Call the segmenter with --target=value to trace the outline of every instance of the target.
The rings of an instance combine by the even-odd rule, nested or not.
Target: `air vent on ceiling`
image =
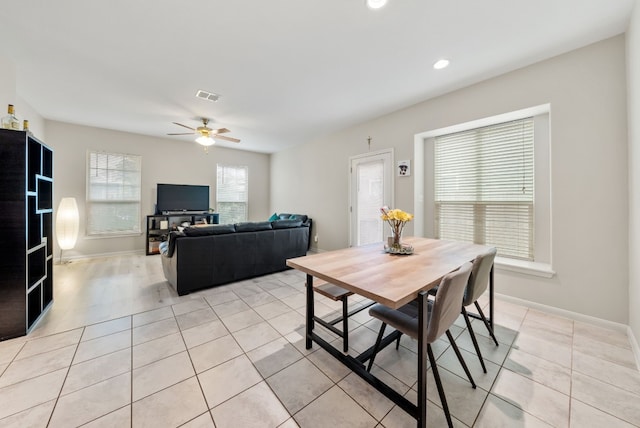
[[[198,90],[196,94],[196,97],[214,102],[218,100],[220,96],[217,94],[202,90]]]

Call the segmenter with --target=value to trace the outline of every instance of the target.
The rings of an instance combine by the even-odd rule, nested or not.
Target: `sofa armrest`
[[[171,231],[166,242],[169,242],[166,246],[166,251],[162,251],[162,256],[171,258],[173,256],[175,249],[175,243],[177,238],[186,236],[183,232],[175,231]]]

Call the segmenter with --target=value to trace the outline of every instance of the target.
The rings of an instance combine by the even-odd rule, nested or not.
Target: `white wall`
[[[0,117],[4,116],[7,112],[7,104],[16,104],[16,72],[14,62],[0,56]]]
[[[26,118],[29,122],[29,129],[35,137],[46,142],[46,134],[45,119],[26,101],[18,94],[16,97],[16,114],[22,126],[22,121]]]
[[[13,61],[0,56],[0,117],[4,116],[7,112],[7,105],[13,103],[17,117],[20,121],[20,125],[22,128],[22,120],[26,119],[29,120],[29,127],[36,137],[43,139],[45,138],[44,120],[17,92],[17,78],[16,69]]]
[[[630,272],[629,277],[629,325],[634,335],[636,343],[640,343],[640,0],[636,0],[627,35],[628,122],[629,134],[629,263]]]
[[[65,258],[83,257],[120,252],[142,252],[144,248],[144,233],[137,237],[103,238],[86,237],[85,230],[86,155],[88,149],[142,155],[142,229],[144,232],[145,216],[153,214],[156,197],[156,183],[167,183],[209,185],[211,189],[211,206],[215,208],[216,164],[247,165],[249,169],[249,220],[265,220],[270,216],[269,207],[269,169],[270,155],[210,146],[208,154],[197,143],[161,138],[156,138],[129,133],[46,120],[46,143],[54,149],[54,206],[57,207],[62,197],[76,196],[80,213],[80,234],[76,248],[64,252]],[[55,247],[53,256],[58,257],[60,251]]]
[[[625,45],[624,35],[613,38],[424,102],[342,131],[316,141],[272,155],[271,209],[278,210],[295,202],[297,211],[303,211],[314,218],[320,251],[348,246],[348,156],[367,152],[367,137],[372,136],[371,151],[394,147],[396,160],[413,159],[413,135],[426,131],[547,103],[551,103],[552,263],[558,275],[549,280],[513,273],[497,272],[497,292],[539,303],[624,324],[628,323],[628,240],[627,131]],[[395,206],[413,212],[413,177],[395,178]],[[410,235],[413,231],[411,222],[405,232]]]

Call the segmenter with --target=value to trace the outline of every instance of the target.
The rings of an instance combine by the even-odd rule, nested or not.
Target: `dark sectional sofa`
[[[216,225],[203,227],[187,227],[181,232],[171,232],[168,240],[161,245],[162,266],[165,277],[179,295],[184,295],[196,290],[285,270],[287,259],[306,255],[310,245],[311,220],[307,215],[292,214],[280,214],[277,220],[271,221]]]

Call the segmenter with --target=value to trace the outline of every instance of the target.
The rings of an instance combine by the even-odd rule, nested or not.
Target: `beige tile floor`
[[[415,427],[413,419],[318,347],[304,350],[304,277],[297,271],[288,271],[178,297],[163,279],[159,257],[129,256],[81,261],[55,267],[55,305],[27,337],[0,342],[0,427],[251,427]],[[446,340],[433,344],[456,427],[640,427],[640,376],[626,335],[533,310],[498,300],[496,304],[497,333],[501,346],[494,347],[482,325],[475,321],[489,373],[483,374],[461,320],[452,330],[479,387],[472,390]],[[415,401],[416,343],[403,336],[401,349],[387,348],[376,359],[375,374]],[[353,352],[362,351],[373,343],[379,324],[364,311],[351,318],[350,345]],[[446,427],[433,380],[429,375],[428,426]],[[340,308],[333,302],[318,296],[316,306],[318,313],[329,316]],[[324,336],[342,346],[334,335],[325,332]],[[351,299],[354,306],[365,302]]]

